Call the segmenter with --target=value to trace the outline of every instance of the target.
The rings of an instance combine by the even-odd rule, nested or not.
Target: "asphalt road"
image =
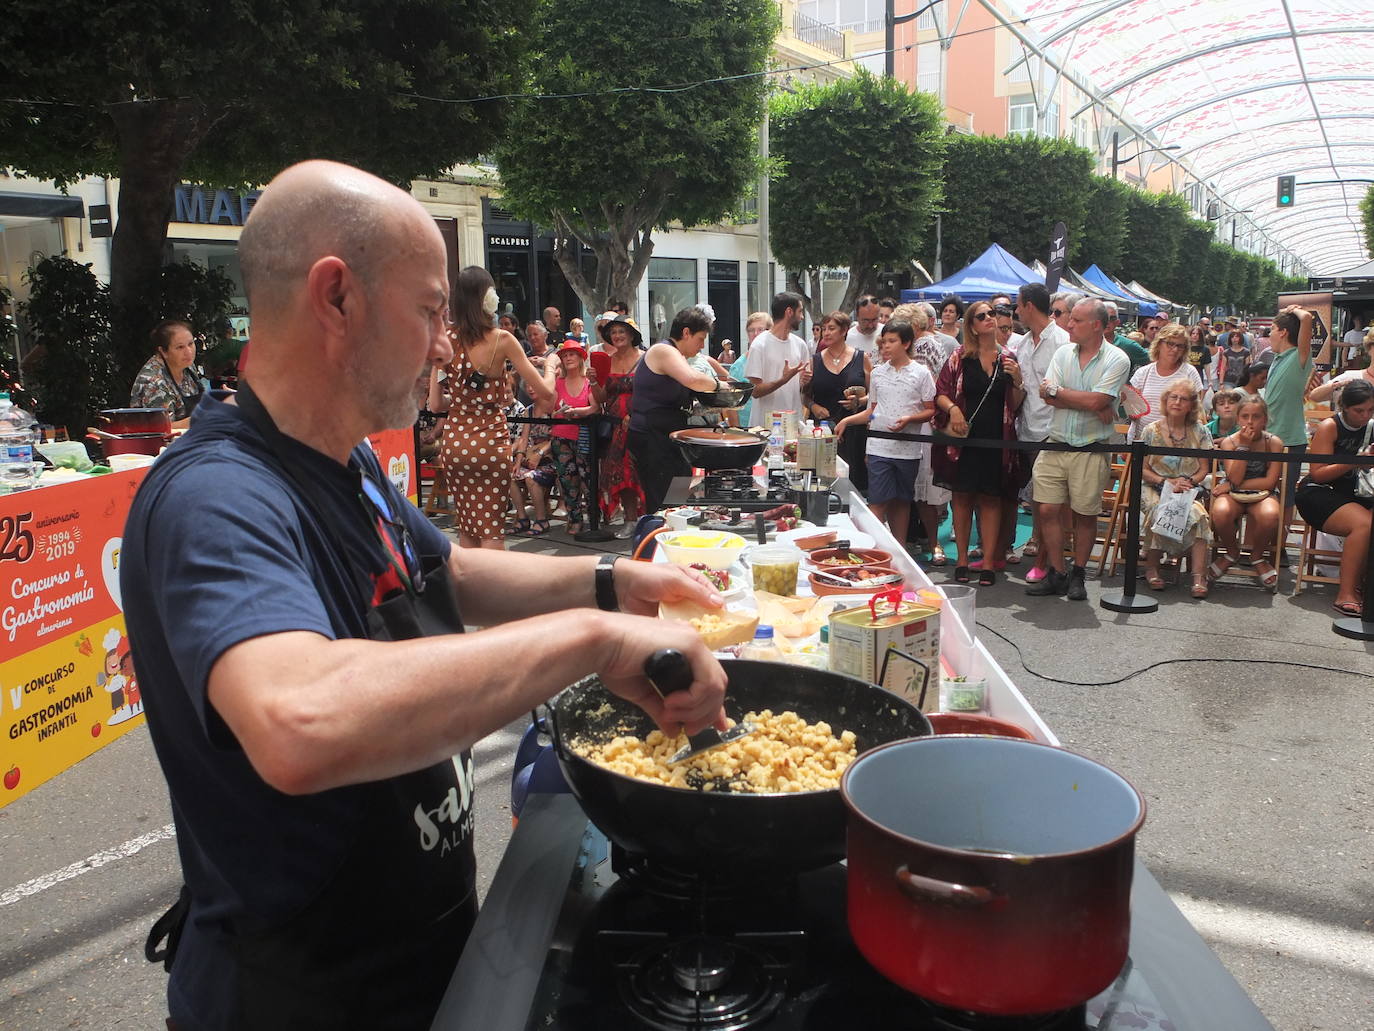
[[[1145,794],[1150,814],[1137,846],[1146,864],[1279,1031],[1374,1031],[1374,650],[1330,633],[1330,595],[1314,589],[1295,600],[1246,586],[1222,587],[1200,604],[1178,589],[1162,595],[1159,613],[1121,617],[1095,606],[1099,585],[1089,582],[1092,604],[1025,598],[1018,583],[1006,582],[980,594],[981,638],[1067,746],[1115,766]],[[163,1027],[165,974],[141,955],[147,928],[176,895],[180,879],[165,789],[145,730],[127,736],[0,812],[0,1031]],[[509,765],[522,724],[516,723],[478,748],[477,832],[480,890],[486,891],[509,833]],[[569,553],[575,546],[540,540],[521,548]],[[1167,665],[1133,676],[1155,662],[1178,658],[1208,660]]]

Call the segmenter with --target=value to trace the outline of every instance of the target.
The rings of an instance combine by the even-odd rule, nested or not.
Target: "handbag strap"
[[[994,369],[992,374],[988,381],[988,385],[982,397],[972,413],[967,420],[971,433],[972,424],[991,392],[1001,368],[1001,353],[1000,348],[995,358]]]

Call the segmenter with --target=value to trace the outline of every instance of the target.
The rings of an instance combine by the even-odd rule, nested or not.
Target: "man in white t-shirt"
[[[850,347],[869,355],[875,355],[878,348],[878,340],[881,328],[880,323],[880,310],[878,298],[872,295],[865,295],[858,300],[855,312],[855,320],[848,331],[846,342]]]
[[[1047,378],[1051,359],[1058,349],[1070,343],[1067,332],[1059,326],[1051,314],[1053,300],[1044,284],[1031,283],[1019,288],[1016,309],[1018,320],[1028,329],[1027,333],[1011,338],[1008,346],[1021,370],[1023,382],[1039,384]],[[1017,418],[1018,440],[1039,442],[1048,438],[1055,409],[1040,396],[1038,390],[1028,390]],[[1035,562],[1027,577],[1029,584],[1044,578],[1047,558],[1040,547],[1041,536],[1039,510],[1032,505],[1032,534],[1026,545],[1034,544]],[[1014,531],[1015,507],[1004,513],[1004,536],[1010,545]],[[1032,454],[1032,463],[1040,456]]]
[[[770,330],[760,333],[749,346],[745,367],[745,375],[754,385],[754,421],[761,425],[771,425],[771,412],[792,410],[802,417],[802,386],[811,379],[811,350],[803,339],[794,332],[803,318],[803,299],[795,293],[781,292],[774,297],[770,309],[773,325]]]
[[[1347,331],[1342,339],[1343,343],[1350,346],[1358,347],[1364,343],[1366,320],[1362,315],[1354,315],[1353,325],[1351,329]]]
[[[1331,401],[1333,407],[1339,406],[1339,396],[1345,385],[1353,381],[1364,379],[1374,387],[1374,365],[1368,368],[1347,370],[1314,388],[1308,395],[1307,400],[1319,403]]]

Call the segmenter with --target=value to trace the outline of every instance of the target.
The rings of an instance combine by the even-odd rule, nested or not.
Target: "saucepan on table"
[[[549,723],[563,776],[590,820],[610,838],[632,853],[648,856],[712,877],[769,876],[821,867],[842,859],[845,853],[845,812],[838,788],[788,793],[747,793],[714,783],[711,791],[672,787],[615,772],[587,757],[585,747],[630,734],[644,739],[656,727],[643,711],[611,694],[594,676],[566,689],[549,705]],[[842,674],[785,663],[727,660],[722,663],[728,676],[726,711],[737,720],[750,711],[795,712],[808,723],[827,722],[835,735],[851,730],[858,753],[886,742],[930,734],[930,724],[915,706],[876,686]]]
[[[708,470],[735,469],[751,469],[762,455],[767,442],[766,436],[746,430],[718,426],[713,428],[697,427],[673,431],[668,436],[678,446],[687,462],[693,467]]]
[[[161,432],[133,432],[121,434],[97,430],[87,434],[86,439],[98,443],[105,459],[124,454],[135,454],[157,456],[170,439],[170,434]]]
[[[130,434],[155,433],[171,434],[171,420],[167,411],[159,406],[146,408],[124,408],[101,410],[97,416],[97,428],[108,433],[121,435]]]
[[[893,982],[923,998],[946,1007],[994,1016],[1050,1013],[1083,1003],[1107,987],[1121,971],[1127,956],[1135,837],[1145,818],[1145,802],[1131,784],[1109,768],[1077,754],[1037,742],[1000,737],[934,736],[884,745],[861,756],[846,770],[840,790],[848,810],[848,922],[856,945],[872,965]]]

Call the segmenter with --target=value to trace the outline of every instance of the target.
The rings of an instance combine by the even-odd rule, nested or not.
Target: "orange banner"
[[[403,430],[389,430],[368,436],[368,440],[382,467],[384,473],[414,505],[418,501],[418,478],[415,458],[413,429],[408,428]]]
[[[0,709],[0,808],[28,792],[143,722],[142,701],[125,632],[118,578],[123,526],[145,469],[0,496]]]

